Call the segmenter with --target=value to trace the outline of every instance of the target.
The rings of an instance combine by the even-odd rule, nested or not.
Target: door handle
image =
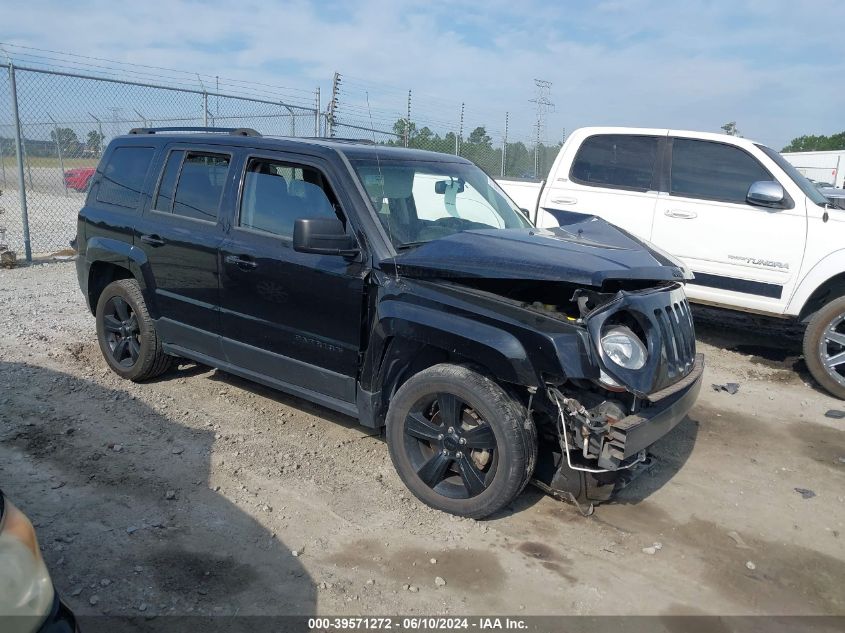
[[[697,213],[693,211],[682,210],[678,209],[668,209],[663,213],[668,217],[676,218],[681,219],[693,219],[697,217]]]
[[[235,265],[244,270],[252,270],[257,268],[257,263],[253,260],[244,256],[232,255],[227,255],[224,259],[225,263]]]
[[[164,245],[165,241],[157,235],[153,234],[146,234],[140,236],[140,240],[144,243],[149,245],[153,247],[158,247]]]
[[[573,204],[577,203],[577,198],[567,197],[561,197],[557,198],[552,198],[550,202],[557,204]]]

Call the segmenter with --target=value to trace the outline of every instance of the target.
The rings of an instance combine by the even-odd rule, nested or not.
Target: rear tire
[[[153,378],[165,372],[171,365],[173,357],[165,354],[137,282],[133,279],[121,279],[111,283],[104,289],[99,298],[96,309],[96,326],[99,345],[105,359],[112,371],[123,378],[135,381],[141,381]]]
[[[536,430],[523,405],[491,379],[463,366],[448,364],[439,364],[422,371],[409,379],[394,395],[387,414],[387,441],[392,461],[401,479],[412,493],[424,503],[436,509],[456,515],[479,519],[496,512],[511,502],[525,486],[533,473],[537,450]]]
[[[804,334],[803,349],[805,361],[810,372],[817,382],[826,390],[836,397],[845,400],[845,297],[841,297],[827,304],[813,315]]]

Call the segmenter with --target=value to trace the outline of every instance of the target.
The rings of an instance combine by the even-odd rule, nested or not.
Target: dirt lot
[[[0,272],[0,486],[35,520],[45,556],[58,589],[79,614],[489,614],[845,614],[845,421],[826,418],[824,412],[845,406],[810,386],[791,345],[779,336],[751,334],[749,326],[699,325],[700,350],[707,355],[706,386],[691,416],[655,447],[661,464],[589,518],[529,487],[509,510],[486,521],[460,520],[424,507],[406,492],[391,466],[385,444],[342,416],[213,370],[188,364],[150,384],[123,383],[105,368],[94,339],[94,324],[76,285],[74,263],[54,263]],[[711,390],[711,383],[739,382],[736,395]],[[811,490],[815,496],[804,498],[795,488]],[[642,551],[656,543],[663,546],[652,554]]]

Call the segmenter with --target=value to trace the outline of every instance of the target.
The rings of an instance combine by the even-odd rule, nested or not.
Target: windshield
[[[816,204],[822,206],[829,204],[830,202],[818,189],[812,182],[804,176],[790,163],[779,153],[768,147],[758,144],[757,146],[782,169],[783,169],[808,198]]]
[[[532,225],[516,205],[511,202],[495,182],[476,166],[458,162],[379,159],[352,159],[352,164],[372,202],[377,215],[396,249],[408,248],[466,230],[484,229],[528,228]]]

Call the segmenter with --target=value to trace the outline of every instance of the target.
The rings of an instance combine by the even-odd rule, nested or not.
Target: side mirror
[[[353,256],[358,254],[359,250],[354,237],[347,234],[342,222],[336,218],[300,218],[295,220],[293,235],[293,249],[298,252],[326,255]]]
[[[751,184],[747,193],[746,200],[749,204],[758,206],[775,207],[779,206],[783,203],[786,194],[783,188],[778,182],[772,181],[758,181]]]

